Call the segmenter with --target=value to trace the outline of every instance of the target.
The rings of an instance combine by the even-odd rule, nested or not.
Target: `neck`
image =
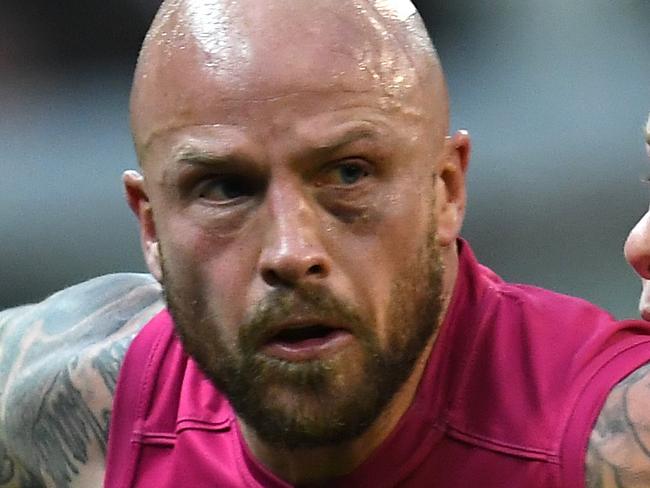
[[[425,347],[417,361],[411,374],[374,423],[362,435],[351,441],[343,444],[325,447],[293,450],[282,449],[264,442],[258,438],[254,431],[239,419],[244,439],[256,458],[277,476],[294,485],[318,487],[334,478],[350,473],[367,459],[372,453],[390,434],[411,405],[416,393],[437,336],[438,327]],[[444,319],[456,278],[458,266],[455,244],[443,258],[445,262],[443,281],[444,299],[444,306],[440,321]]]

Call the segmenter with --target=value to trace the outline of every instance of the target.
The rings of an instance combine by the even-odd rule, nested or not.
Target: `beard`
[[[273,290],[252,310],[238,329],[236,340],[228,342],[224,337],[222,322],[201,292],[201,286],[185,271],[177,276],[162,258],[163,286],[168,306],[184,348],[218,389],[227,397],[239,418],[256,433],[260,440],[277,447],[290,450],[338,445],[358,438],[374,423],[411,374],[418,359],[437,330],[442,311],[442,268],[440,252],[432,233],[414,261],[394,281],[386,315],[387,331],[383,344],[378,337],[376,323],[323,286],[311,284]],[[272,326],[295,314],[319,317],[332,323],[345,324],[354,339],[354,345],[330,356],[297,362],[284,360],[263,354],[261,350]],[[352,346],[360,352],[352,361],[348,354]]]

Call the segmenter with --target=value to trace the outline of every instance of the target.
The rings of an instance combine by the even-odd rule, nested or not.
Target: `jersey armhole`
[[[561,486],[585,487],[585,464],[589,438],[607,398],[614,387],[621,381],[637,369],[650,361],[650,340],[646,340],[633,344],[619,351],[592,373],[585,383],[567,423],[563,439],[561,451],[562,462],[561,475]]]
[[[156,371],[161,356],[174,333],[167,310],[163,309],[150,320],[137,335],[129,347],[120,370],[114,396],[112,413],[110,421],[104,488],[130,488],[138,461],[140,445],[136,440],[136,432],[149,406]]]

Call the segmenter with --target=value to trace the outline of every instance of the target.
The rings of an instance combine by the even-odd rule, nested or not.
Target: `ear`
[[[440,246],[448,246],[454,243],[460,232],[464,218],[466,203],[466,194],[465,179],[471,152],[471,140],[467,131],[462,130],[457,132],[452,136],[446,138],[445,143],[444,158],[440,161],[437,173],[438,177],[438,190],[436,194],[437,202],[437,236]]]
[[[129,205],[139,222],[140,230],[140,238],[146,264],[151,274],[160,282],[162,278],[161,263],[159,245],[153,215],[152,208],[145,188],[144,177],[136,171],[131,170],[123,173],[122,179],[125,189],[127,201]]]

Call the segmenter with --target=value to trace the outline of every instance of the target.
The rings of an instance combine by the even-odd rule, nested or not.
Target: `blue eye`
[[[361,166],[357,164],[347,163],[339,165],[336,169],[341,183],[348,185],[352,185],[356,183],[364,177],[368,176],[368,172]]]

